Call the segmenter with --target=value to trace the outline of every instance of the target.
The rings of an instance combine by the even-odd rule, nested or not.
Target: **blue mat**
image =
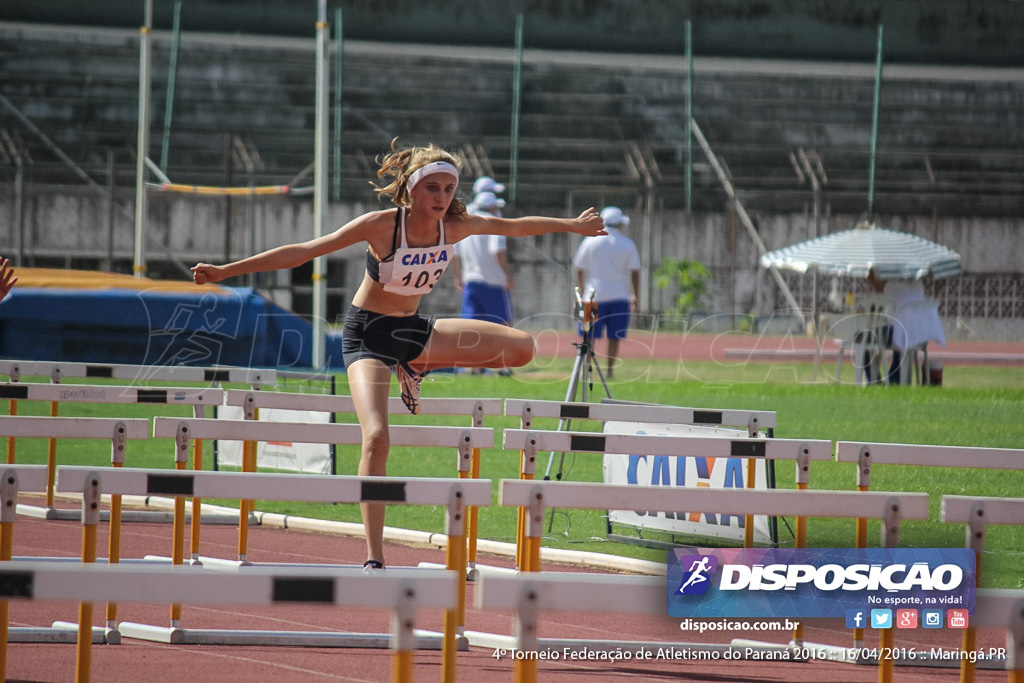
[[[223,294],[122,290],[83,290],[18,287],[0,305],[0,356],[13,359],[151,365],[233,366],[304,369],[312,368],[312,325],[301,317],[265,299],[250,288],[224,288]],[[328,335],[326,345],[327,368],[342,369],[341,335]]]

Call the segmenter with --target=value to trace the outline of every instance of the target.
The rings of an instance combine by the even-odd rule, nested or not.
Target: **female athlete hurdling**
[[[389,198],[396,208],[369,212],[350,221],[332,233],[310,241],[283,246],[225,265],[198,264],[192,268],[197,285],[250,273],[295,267],[312,259],[363,242],[367,243],[365,275],[351,302],[344,327],[342,348],[351,391],[363,436],[358,475],[385,475],[389,443],[387,400],[393,371],[399,381],[403,401],[410,411],[417,414],[421,379],[432,369],[454,367],[498,369],[523,366],[534,357],[533,337],[521,330],[491,322],[466,319],[436,319],[418,314],[420,298],[433,288],[452,260],[454,244],[472,234],[494,234],[517,237],[556,232],[572,232],[586,236],[606,234],[600,217],[591,207],[574,219],[539,217],[505,218],[469,214],[457,196],[461,159],[434,145],[397,150],[393,142],[390,152],[379,161],[377,194]],[[383,544],[384,504],[366,503],[361,505],[367,545],[367,569],[384,568]]]

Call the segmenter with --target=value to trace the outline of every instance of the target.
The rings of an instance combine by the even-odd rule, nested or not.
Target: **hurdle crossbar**
[[[520,417],[524,428],[529,428],[529,420],[536,418],[552,418],[566,420],[624,421],[633,422],[736,426],[751,427],[755,429],[773,429],[776,425],[776,413],[772,411],[752,411],[721,409],[708,409],[658,405],[649,405],[618,402],[596,403],[547,401],[528,399],[505,399],[505,416]]]
[[[242,575],[227,574],[216,570],[182,566],[176,567],[100,565],[55,565],[43,563],[8,563],[0,567],[0,596],[6,599],[99,601],[110,600],[125,602],[183,601],[202,604],[254,604],[265,605],[294,603],[389,608],[401,618],[393,618],[390,640],[394,681],[412,680],[400,674],[408,668],[403,665],[412,655],[418,640],[413,621],[416,610],[434,608],[450,610],[458,603],[457,574],[451,571],[389,569],[387,573],[368,575],[359,570],[315,569],[254,569]],[[88,680],[91,659],[87,648],[79,651],[76,665],[80,680]],[[87,624],[79,623],[79,629],[88,628]]]
[[[44,384],[40,383],[17,383],[0,385],[0,399],[69,402],[125,404],[158,404],[203,406],[220,405],[223,401],[224,394],[223,390],[211,388],[180,388],[97,385]]]
[[[254,407],[262,408],[355,414],[354,400],[351,396],[267,391],[254,392],[246,390],[231,389],[226,392],[224,404],[231,406],[245,406],[249,401]],[[436,397],[420,399],[420,415],[472,416],[477,413],[492,415],[500,414],[501,406],[501,399],[484,399]],[[404,414],[409,412],[399,397],[388,398],[388,412],[395,414]]]
[[[831,460],[831,442],[826,440],[759,438],[731,439],[716,437],[661,435],[607,434],[603,433],[505,429],[503,433],[503,444],[506,449],[526,450],[530,445],[540,450],[605,453],[632,453],[648,455],[722,457],[749,457],[779,460],[795,460],[800,455],[806,455],[812,460]]]
[[[868,465],[873,464],[951,467],[989,469],[1024,469],[1024,449],[1015,449],[936,445],[859,442],[847,442],[841,441],[836,443],[836,460],[840,462],[851,462]]]
[[[653,487],[588,483],[502,480],[500,484],[500,504],[504,506],[527,506],[538,496],[542,497],[545,506],[584,509],[644,509],[668,512],[705,511],[742,515],[748,512],[765,515],[852,518],[861,516],[880,518],[886,516],[894,505],[898,505],[900,517],[908,519],[928,519],[928,495],[923,493],[902,493],[876,492],[768,490]]]
[[[447,505],[453,487],[461,487],[465,504],[488,505],[491,499],[490,480],[467,481],[443,478],[399,478],[387,476],[362,476],[251,473],[128,468],[106,469],[78,466],[60,466],[58,470],[58,490],[65,492],[82,492],[93,475],[99,475],[104,492],[126,495],[148,495],[231,498],[342,503],[379,502],[421,505]]]
[[[139,418],[126,419],[114,418],[19,416],[0,416],[0,436],[13,436],[27,438],[112,439],[119,424],[123,429],[124,439],[146,439],[150,436],[148,420]]]
[[[138,381],[174,381],[205,383],[235,383],[248,384],[256,387],[266,384],[275,384],[277,380],[277,370],[264,368],[176,366],[117,364],[73,363],[37,361],[33,363],[17,362],[21,365],[20,374],[24,376],[45,376],[58,383],[64,377],[83,378],[99,378]]]
[[[207,439],[249,441],[286,441],[306,443],[360,444],[362,439],[361,427],[357,424],[328,423],[278,422],[271,423],[248,420],[223,420],[204,418],[183,420],[179,418],[155,417],[153,424],[153,436],[157,438],[175,438],[184,424],[193,439]],[[406,425],[394,425],[389,428],[391,446],[451,447],[456,448],[466,444],[473,448],[491,448],[495,445],[493,428],[473,427]]]
[[[34,376],[37,374],[36,367],[36,361],[6,360],[0,360],[0,375],[6,375],[11,382],[19,382],[22,375],[29,376]]]

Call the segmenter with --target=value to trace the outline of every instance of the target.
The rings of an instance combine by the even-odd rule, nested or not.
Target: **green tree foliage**
[[[654,284],[660,289],[666,289],[674,285],[677,290],[676,298],[671,312],[680,316],[685,316],[702,307],[709,283],[713,276],[711,272],[700,262],[692,259],[678,259],[670,257],[663,259],[654,273]]]

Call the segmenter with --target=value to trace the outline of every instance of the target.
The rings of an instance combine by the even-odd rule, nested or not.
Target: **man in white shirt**
[[[608,235],[584,238],[577,251],[573,263],[581,293],[586,301],[594,300],[597,304],[597,317],[593,329],[593,338],[598,339],[608,334],[607,356],[607,378],[611,379],[619,350],[619,341],[626,338],[632,312],[637,309],[639,286],[640,258],[635,242],[621,233],[629,224],[629,219],[618,207],[610,206],[602,210],[601,214]]]

